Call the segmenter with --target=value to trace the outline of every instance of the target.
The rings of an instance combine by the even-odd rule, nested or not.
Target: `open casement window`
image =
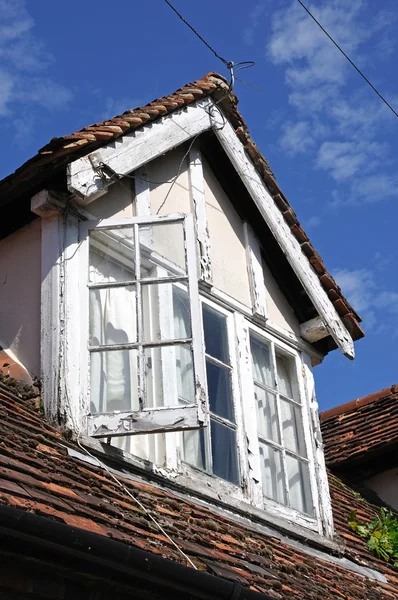
[[[86,381],[90,405],[88,419],[88,433],[96,438],[195,429],[205,425],[207,404],[204,381],[204,369],[193,220],[191,215],[168,215],[156,217],[141,217],[118,220],[87,221],[81,224],[82,251],[84,255],[84,276],[87,281],[84,321],[88,342]]]
[[[306,448],[303,419],[303,409],[299,385],[297,357],[281,350],[272,342],[250,333],[251,363],[257,426],[262,491],[265,498],[312,517],[314,513],[310,483],[309,462]]]
[[[209,427],[199,432],[195,431],[184,433],[182,439],[182,457],[184,462],[236,485],[240,485],[240,477],[237,442],[237,422],[233,392],[236,388],[233,379],[236,374],[236,366],[234,373],[233,360],[233,337],[231,329],[232,316],[214,305],[202,300],[202,317],[205,347],[206,373],[207,390],[209,399]]]

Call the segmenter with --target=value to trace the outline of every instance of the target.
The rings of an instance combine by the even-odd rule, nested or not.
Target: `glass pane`
[[[276,354],[276,361],[278,380],[278,391],[284,396],[299,401],[299,396],[297,386],[297,379],[295,371],[295,362],[292,358]]]
[[[302,456],[306,456],[303,432],[302,417],[300,408],[287,401],[280,399],[280,410],[282,423],[284,446],[288,449]]]
[[[254,385],[254,390],[257,413],[257,425],[259,434],[280,444],[280,438],[276,405],[276,397],[274,394],[263,389],[258,386]]]
[[[205,470],[205,433],[204,429],[183,432],[182,437],[183,442],[182,445],[182,460],[187,463],[199,469]]]
[[[143,284],[142,289],[143,341],[156,341],[161,340],[184,339],[191,337],[190,313],[190,309],[188,297],[187,286],[178,287],[170,283],[163,283],[159,284]]]
[[[227,322],[226,317],[215,310],[204,304],[202,305],[203,313],[203,319],[204,333],[205,347],[207,354],[229,365],[228,339],[227,334]]]
[[[251,346],[253,376],[254,380],[262,384],[275,389],[275,383],[274,378],[272,375],[272,370],[270,352],[268,345],[265,344],[252,337],[250,342]]]
[[[229,370],[213,363],[207,358],[206,365],[207,383],[210,411],[233,422],[235,421],[234,416],[234,412],[232,398],[231,379]]]
[[[265,444],[259,441],[260,464],[262,479],[262,487],[264,495],[282,504],[286,504],[286,499],[283,481],[282,456],[280,452]]]
[[[90,346],[132,343],[137,342],[136,317],[136,292],[135,285],[117,288],[113,288],[91,289],[89,293],[90,312]]]
[[[89,281],[93,283],[130,281],[135,279],[134,256],[134,237],[133,228],[128,228],[100,231],[93,230],[90,234],[89,241]]]
[[[137,350],[121,350],[119,351],[111,351],[93,352],[90,356],[90,373],[91,379],[90,402],[90,413],[96,413],[132,410],[138,410],[139,408],[137,389]]]
[[[186,266],[184,236],[184,231],[182,222],[175,223],[162,223],[150,225],[140,226],[139,232],[140,240],[140,256],[142,273],[141,277],[163,277],[179,275],[186,273]]]
[[[211,437],[213,468],[213,474],[223,479],[238,485],[240,480],[239,475],[237,454],[236,431],[212,419],[211,420],[210,428],[211,430]]]
[[[146,393],[145,407],[176,406],[179,400],[191,404],[195,403],[194,373],[191,347],[188,345],[177,345],[152,348],[146,348],[144,352],[145,377]]]
[[[314,511],[313,504],[311,500],[308,465],[307,464],[288,455],[286,455],[286,463],[291,507],[303,513],[312,515]]]

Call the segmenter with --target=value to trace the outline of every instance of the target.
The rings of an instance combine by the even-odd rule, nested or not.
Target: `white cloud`
[[[255,35],[257,29],[259,25],[259,20],[262,15],[265,11],[266,7],[268,3],[268,0],[260,0],[255,6],[249,15],[249,25],[244,29],[243,34],[243,39],[246,44],[251,45],[254,43]]]
[[[288,100],[292,109],[287,122],[281,128],[279,147],[290,155],[310,154],[316,168],[326,171],[338,184],[340,188],[333,192],[332,207],[346,203],[371,202],[396,196],[396,164],[387,142],[379,143],[380,132],[389,132],[393,117],[387,107],[362,84],[355,85],[353,68],[304,10],[295,2],[286,0],[282,8],[273,13],[271,20],[271,32],[267,47],[267,56],[275,64],[285,69],[285,81],[289,91]],[[372,11],[369,19],[366,0],[320,0],[309,5],[313,14],[360,67],[378,58],[371,48],[387,35],[390,25],[398,19],[394,14]],[[377,167],[382,188],[377,189],[376,179],[372,174]],[[392,103],[398,105],[398,98],[388,98]]]
[[[28,11],[24,0],[0,0],[0,59],[2,66],[0,70],[0,116],[6,116],[12,119],[14,111],[20,111],[28,108],[39,107],[47,109],[59,108],[66,105],[72,99],[72,93],[61,84],[44,75],[46,69],[53,60],[52,56],[41,40],[33,35],[34,21]]]
[[[364,175],[360,173],[349,182],[348,190],[336,189],[332,191],[332,196],[333,200],[330,204],[330,208],[338,208],[344,205],[348,205],[371,204],[398,197],[398,176],[380,172],[375,172],[374,174],[368,175]]]
[[[315,143],[312,135],[310,123],[306,121],[298,121],[295,123],[289,122],[282,125],[282,135],[279,142],[281,149],[291,155],[295,155],[307,152]]]
[[[305,221],[304,225],[305,229],[310,229],[319,226],[321,223],[321,218],[318,216],[314,215]]]
[[[366,332],[378,333],[387,331],[385,323],[389,323],[388,329],[393,337],[398,333],[398,292],[383,289],[374,272],[368,269],[342,269],[332,272],[335,278],[342,291],[354,308],[362,316],[364,327]]]
[[[335,141],[327,141],[322,143],[319,149],[316,161],[316,166],[321,169],[327,170],[334,179],[338,181],[349,179],[364,169],[368,172],[377,164],[379,158],[383,157],[387,151],[386,145],[381,143],[360,141],[361,142],[353,142],[347,141],[343,142]]]

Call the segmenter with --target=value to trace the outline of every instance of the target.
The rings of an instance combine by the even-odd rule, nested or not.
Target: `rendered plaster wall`
[[[367,480],[366,485],[371,489],[376,492],[381,499],[397,511],[398,509],[398,467],[390,469],[376,475]]]
[[[114,217],[122,218],[126,218],[134,216],[133,187],[133,179],[125,179],[121,182],[117,182],[110,186],[107,193],[88,205],[87,210],[96,217],[102,219]]]
[[[251,302],[242,222],[205,160],[203,164],[206,209],[210,240],[210,249],[214,286],[251,309]],[[183,160],[187,147],[183,146],[150,163],[147,169],[148,180],[167,183],[151,184],[150,198],[152,214],[165,214],[192,211],[191,204],[187,160]],[[269,317],[270,322],[281,327],[287,331],[299,334],[299,324],[291,308],[265,263],[263,269]],[[171,188],[171,184],[177,172],[178,176]]]
[[[40,372],[40,310],[41,266],[41,230],[40,219],[35,219],[33,222],[0,241],[0,343],[4,349],[10,349],[31,374],[39,376]]]

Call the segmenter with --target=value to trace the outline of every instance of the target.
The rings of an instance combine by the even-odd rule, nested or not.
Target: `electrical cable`
[[[170,0],[165,0],[166,4],[170,7],[181,20],[184,24],[188,26],[191,30],[207,47],[221,62],[223,62],[226,67],[229,68],[228,65],[232,64],[218,54],[214,48],[199,34],[196,30],[178,11],[169,1]]]
[[[134,496],[128,489],[111,471],[98,457],[92,454],[82,445],[80,441],[79,436],[77,439],[77,443],[80,448],[89,456],[93,459],[97,461],[98,465],[108,473],[112,478],[121,488],[143,511],[152,521],[163,535],[171,542],[178,551],[196,571],[198,569],[193,562],[184,552],[150,513],[137,497]]]
[[[349,62],[358,73],[385,104],[393,113],[398,118],[398,114],[395,110],[383,96],[356,65],[332,37],[328,32],[321,24],[304,4],[301,0],[297,0],[302,7],[313,20],[320,28],[335,46],[343,55]]]
[[[141,509],[145,514],[156,526],[159,530],[170,542],[192,567],[197,570],[196,566],[193,562],[164,529],[140,500],[131,493],[128,489],[111,471],[99,458],[91,453],[81,442],[81,431],[77,424],[69,395],[66,390],[66,398],[74,430],[77,434],[76,439],[77,444],[81,450],[91,458],[97,462],[98,466],[109,474],[109,475],[119,486]],[[66,367],[65,356],[63,362],[64,370]],[[58,382],[59,380],[59,374],[58,376]]]
[[[234,88],[235,80],[235,74],[239,71],[243,69],[252,67],[255,65],[254,61],[244,61],[237,63],[232,61],[228,61],[219,54],[199,33],[181,14],[171,3],[169,0],[165,0],[166,3],[180,19],[202,42],[215,56],[217,58],[226,66],[230,73],[230,79],[229,88],[224,97],[217,102],[221,102]]]

